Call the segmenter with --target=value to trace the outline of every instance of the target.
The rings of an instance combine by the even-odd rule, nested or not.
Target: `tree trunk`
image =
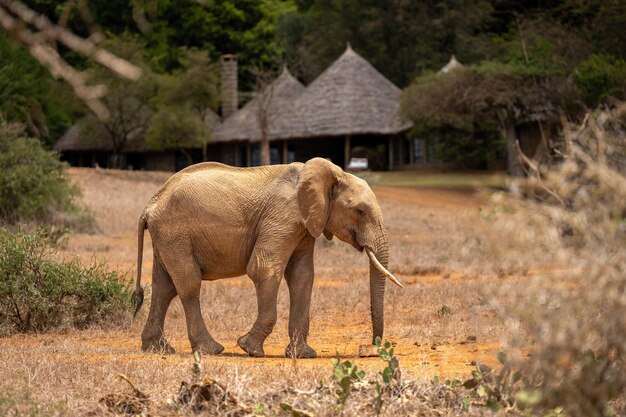
[[[521,162],[518,147],[516,143],[517,139],[513,124],[509,123],[501,127],[501,133],[505,139],[507,148],[507,170],[509,175],[517,177],[524,177],[524,171]]]
[[[180,148],[181,153],[182,153],[186,160],[187,164],[187,166],[193,165],[193,160],[192,156],[189,151],[183,148]]]
[[[109,168],[114,169],[122,169],[123,167],[123,157],[121,151],[117,150],[114,150],[109,158]]]
[[[266,130],[264,129],[263,128],[262,135],[261,147],[260,160],[260,164],[263,165],[270,165],[271,162],[270,157],[270,148],[268,135]]]

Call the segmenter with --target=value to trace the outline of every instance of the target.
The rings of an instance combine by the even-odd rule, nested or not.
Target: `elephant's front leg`
[[[290,341],[285,351],[285,357],[306,358],[314,358],[318,355],[307,343],[307,339],[309,331],[309,314],[314,275],[313,250],[312,246],[306,252],[293,255],[286,269],[285,276],[288,283],[290,298],[289,335]]]
[[[260,276],[250,275],[255,282],[257,295],[258,315],[256,320],[251,329],[248,333],[237,340],[237,344],[249,355],[255,357],[265,357],[263,346],[264,342],[272,331],[277,319],[277,296],[282,274],[280,270],[274,270]]]

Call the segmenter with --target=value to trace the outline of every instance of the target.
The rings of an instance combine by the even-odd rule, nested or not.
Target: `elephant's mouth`
[[[355,231],[351,229],[349,232],[352,240],[351,245],[360,252],[363,252],[364,248],[364,247],[359,244],[356,237],[356,231]]]

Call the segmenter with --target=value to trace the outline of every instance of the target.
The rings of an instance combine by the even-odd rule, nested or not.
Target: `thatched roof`
[[[86,152],[99,151],[109,152],[113,150],[112,142],[99,135],[89,135],[86,128],[80,121],[75,124],[63,135],[58,140],[53,146],[53,150],[61,152],[73,152],[82,151]],[[130,133],[128,141],[124,144],[123,152],[136,153],[149,151],[145,143],[143,134],[138,133],[136,134]],[[220,117],[213,111],[208,109],[205,115],[205,122],[214,129],[220,126]]]
[[[63,135],[59,139],[53,146],[53,150],[61,152],[73,152],[82,151],[86,152],[101,151],[109,152],[113,150],[112,142],[98,135],[94,137],[85,133],[84,128],[80,122],[75,124]],[[143,135],[133,135],[131,134],[123,149],[124,152],[146,152],[147,148],[143,139]]]
[[[243,140],[261,141],[261,131],[259,119],[261,110],[260,106],[265,104],[268,120],[268,128],[272,137],[276,121],[302,92],[305,88],[285,67],[281,75],[277,78],[265,89],[265,93],[259,94],[243,107],[230,116],[220,125],[212,130],[212,142],[219,142]]]
[[[270,138],[279,139],[365,134],[392,134],[404,131],[411,127],[411,123],[403,121],[398,117],[401,90],[374,68],[369,62],[359,55],[349,45],[342,56],[308,86],[277,121],[276,126]]]
[[[456,58],[454,54],[451,57],[449,62],[443,67],[439,70],[439,73],[447,73],[453,70],[464,67],[463,66]]]

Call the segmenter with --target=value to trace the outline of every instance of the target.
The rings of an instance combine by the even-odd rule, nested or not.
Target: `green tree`
[[[444,65],[453,53],[463,61],[473,61],[490,57],[492,48],[488,31],[493,8],[490,2],[485,0],[448,0],[437,2],[419,2],[407,0],[388,0],[382,1],[360,0],[317,0],[308,2],[300,2],[297,12],[287,14],[281,19],[280,35],[290,67],[300,64],[302,77],[308,82],[314,78],[343,52],[348,42],[386,76],[402,87],[423,70],[438,68]]]
[[[436,75],[432,74],[419,78],[404,93],[402,99],[402,112],[420,128],[425,129],[449,128],[473,132],[489,130],[497,132],[506,142],[509,174],[518,176],[523,175],[517,146],[515,129],[519,124],[536,120],[557,120],[561,111],[567,111],[577,100],[576,92],[568,81],[561,76],[546,74],[539,75],[532,71],[524,71],[518,67],[489,63],[481,65],[457,70],[447,74]]]
[[[149,148],[157,150],[170,149],[179,149],[185,156],[189,165],[193,162],[192,157],[186,148],[195,148],[205,146],[210,138],[210,132],[215,116],[213,109],[217,108],[217,104],[219,95],[217,69],[211,62],[205,53],[197,50],[188,50],[183,61],[183,68],[169,75],[159,76],[159,93],[152,102],[152,107],[156,109],[156,113],[152,115],[146,137],[146,142]]]
[[[622,100],[626,100],[626,61],[615,57],[611,55],[598,55],[594,54],[581,63],[574,74],[576,83],[581,89],[583,98],[586,104],[592,108],[596,106],[605,99],[610,96],[614,96]]]
[[[140,0],[135,3],[135,22],[144,21],[144,33],[147,43],[147,52],[156,70],[169,72],[181,66],[185,56],[184,48],[199,48],[207,51],[211,60],[217,62],[220,55],[227,53],[237,53],[240,68],[241,85],[248,90],[254,85],[254,78],[248,71],[252,65],[267,67],[278,65],[282,59],[283,52],[276,35],[280,18],[284,14],[295,9],[294,0],[228,0],[224,1],[166,0]]]
[[[79,105],[71,96],[67,88],[53,79],[48,72],[35,61],[26,50],[17,47],[10,42],[4,34],[0,32],[0,113],[5,120],[24,124],[29,135],[43,140],[47,142],[58,137],[70,126],[73,114],[80,109]]]
[[[108,143],[112,152],[109,163],[110,168],[122,168],[125,162],[122,157],[123,151],[126,145],[131,139],[144,136],[149,126],[150,118],[154,111],[150,106],[150,102],[156,94],[158,86],[156,78],[143,61],[143,44],[137,37],[130,34],[125,34],[117,38],[113,38],[104,43],[107,47],[129,61],[143,68],[143,73],[140,79],[136,81],[132,81],[120,78],[99,67],[92,67],[91,72],[92,80],[106,85],[108,91],[103,100],[110,113],[108,119],[102,120],[91,114],[87,115],[80,123],[80,130],[81,140],[96,143]]]
[[[146,142],[149,148],[156,150],[177,149],[181,151],[186,159],[187,165],[191,165],[193,162],[192,156],[188,149],[201,147],[206,144],[210,133],[208,126],[202,122],[200,118],[195,116],[189,108],[185,106],[173,106],[162,108],[154,114],[146,135]]]

